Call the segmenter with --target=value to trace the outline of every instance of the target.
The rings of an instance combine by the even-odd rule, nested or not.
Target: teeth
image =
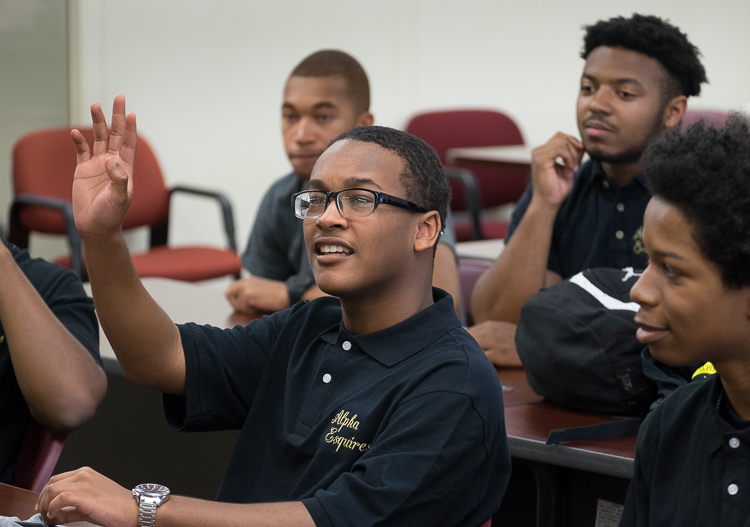
[[[344,253],[346,252],[345,248],[341,246],[331,245],[325,245],[320,248],[321,252],[325,254],[334,253]]]

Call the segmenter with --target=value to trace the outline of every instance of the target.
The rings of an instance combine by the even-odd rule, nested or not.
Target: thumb
[[[129,181],[130,177],[124,167],[120,164],[116,158],[109,158],[106,163],[106,171],[109,177],[115,195],[124,203],[128,201]]]

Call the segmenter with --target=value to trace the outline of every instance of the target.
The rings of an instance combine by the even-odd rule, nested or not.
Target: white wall
[[[583,61],[579,57],[583,33],[581,27],[602,18],[639,12],[664,16],[680,27],[701,50],[711,84],[704,87],[704,95],[690,102],[693,107],[731,109],[750,103],[750,68],[746,65],[750,47],[750,2],[739,0],[566,1],[450,0],[315,0],[218,0],[122,1],[74,0],[71,5],[73,87],[71,101],[73,123],[87,123],[89,104],[99,101],[108,110],[115,93],[125,93],[129,110],[137,112],[139,131],[150,139],[162,163],[168,182],[202,185],[227,192],[234,203],[239,245],[243,250],[259,200],[272,179],[288,171],[279,129],[279,112],[283,82],[298,60],[320,48],[340,48],[360,59],[370,77],[377,123],[401,128],[413,112],[426,108],[460,106],[489,106],[504,109],[518,120],[530,145],[540,145],[558,130],[575,133],[574,104]],[[214,210],[183,201],[176,210],[179,225],[172,233],[174,241],[210,240],[219,227]]]

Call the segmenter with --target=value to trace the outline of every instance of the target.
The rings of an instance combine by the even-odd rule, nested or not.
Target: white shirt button
[[[619,212],[623,212],[625,209],[625,207],[623,203],[618,203],[616,206],[616,210]]]
[[[738,490],[738,486],[735,484],[730,484],[727,490],[729,494],[733,496],[737,494],[739,489]]]
[[[610,185],[609,181],[605,180],[602,183],[603,188],[605,189],[609,189]]]
[[[615,232],[615,236],[618,240],[622,240],[624,237],[624,232],[621,230],[619,230]]]
[[[323,382],[327,384],[328,382],[329,384],[332,378],[330,374],[326,373],[323,377]]]
[[[740,445],[740,441],[738,438],[734,437],[729,440],[729,446],[734,449],[738,448]]]
[[[350,341],[344,341],[342,345],[343,349],[346,351],[350,350],[352,346]]]

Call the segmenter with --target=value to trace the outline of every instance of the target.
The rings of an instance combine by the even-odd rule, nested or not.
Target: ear
[[[679,95],[668,102],[664,109],[663,118],[663,124],[666,129],[670,129],[680,124],[685,114],[687,107],[687,97],[683,95]]]
[[[417,227],[415,242],[415,250],[419,252],[424,250],[431,249],[437,244],[442,227],[439,215],[437,211],[431,211],[421,215]]]
[[[374,122],[374,117],[371,112],[367,111],[360,114],[356,121],[355,127],[368,126],[372,126]]]

